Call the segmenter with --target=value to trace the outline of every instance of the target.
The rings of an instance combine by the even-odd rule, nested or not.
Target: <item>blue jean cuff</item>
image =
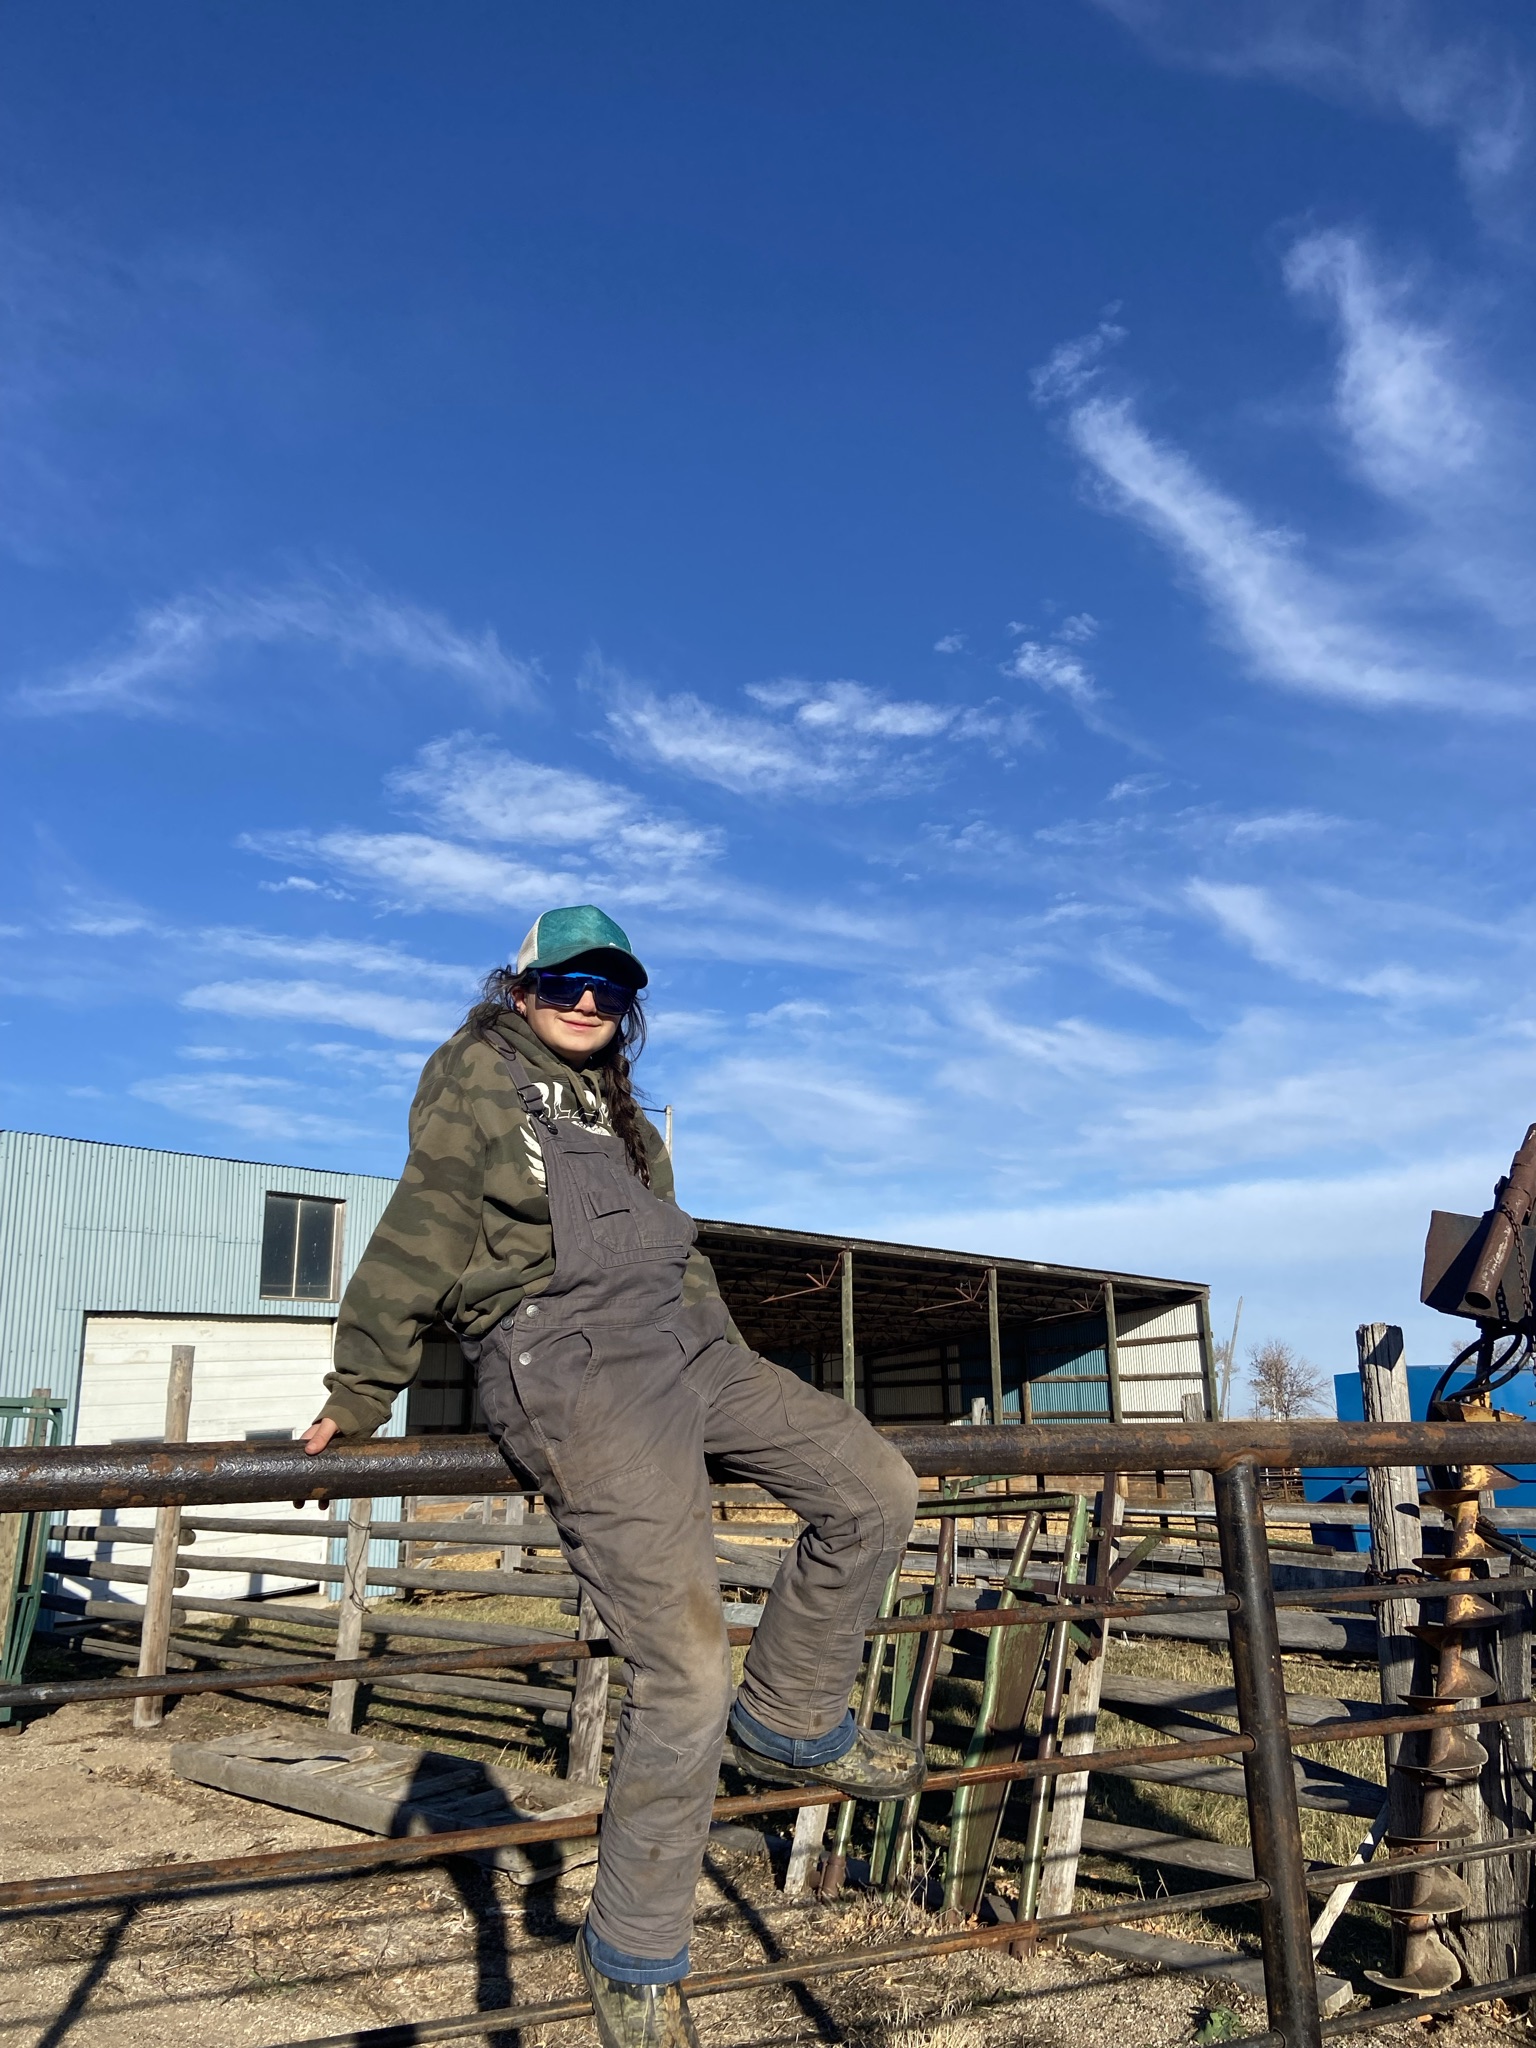
[[[633,1985],[669,1984],[682,1981],[689,1973],[689,1949],[687,1944],[671,1959],[650,1959],[633,1956],[608,1944],[587,1925],[583,1932],[588,1953],[599,1972],[610,1980]]]
[[[838,1760],[853,1746],[857,1733],[852,1710],[847,1711],[841,1722],[824,1735],[812,1737],[786,1736],[765,1726],[737,1701],[730,1713],[730,1732],[744,1747],[772,1761],[796,1767],[812,1767]]]

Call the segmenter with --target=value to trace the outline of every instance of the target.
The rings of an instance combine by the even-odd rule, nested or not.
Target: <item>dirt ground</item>
[[[454,1863],[352,1879],[198,1894],[183,1901],[0,1916],[0,2043],[18,2048],[261,2048],[567,1994],[575,1988],[569,1943],[580,1920],[588,1871],[555,1888],[524,1893],[505,1876]],[[1226,1989],[1135,1972],[1097,1959],[1050,1952],[1021,1963],[1000,1954],[963,1956],[699,2002],[696,2018],[707,2048],[831,2041],[885,2048],[1079,2048],[1086,2038],[1134,2048],[1223,2040],[1264,2029],[1261,2009]],[[157,1733],[134,1736],[126,1703],[75,1704],[0,1733],[0,1806],[5,1816],[2,1876],[10,1878],[355,1841],[351,1832],[185,1782],[170,1769],[170,1743],[312,1718],[305,1710],[266,1699],[205,1695],[180,1702]],[[785,1903],[764,1857],[712,1849],[700,1888],[694,1967],[705,1972],[935,1930],[932,1918],[851,1892],[831,1905]],[[1484,2011],[1435,2028],[1392,2026],[1371,2037],[1393,2045],[1445,2031],[1466,2045],[1531,2039],[1525,2021]],[[522,2048],[561,2048],[595,2039],[587,2020],[529,2031]]]

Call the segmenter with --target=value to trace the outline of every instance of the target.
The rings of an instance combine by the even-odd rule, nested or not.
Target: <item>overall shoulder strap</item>
[[[498,1056],[507,1069],[524,1108],[529,1117],[551,1131],[555,1129],[555,1117],[545,1098],[522,1061],[501,1039],[487,1035],[484,1041]]]

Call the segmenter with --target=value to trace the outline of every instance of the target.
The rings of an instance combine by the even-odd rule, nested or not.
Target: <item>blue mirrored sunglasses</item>
[[[541,1005],[560,1010],[571,1010],[578,1007],[586,990],[591,989],[596,1011],[605,1018],[623,1018],[634,1004],[636,991],[627,984],[600,975],[539,970],[535,978],[536,994]]]

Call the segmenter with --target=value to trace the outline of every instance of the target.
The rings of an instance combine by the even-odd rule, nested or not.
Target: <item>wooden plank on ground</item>
[[[196,1783],[377,1835],[394,1837],[599,1812],[602,1790],[572,1784],[535,1771],[497,1767],[443,1753],[331,1731],[306,1735],[286,1729],[248,1732],[205,1743],[181,1742],[172,1747],[171,1762],[178,1774]],[[504,1870],[522,1885],[544,1883],[596,1858],[595,1840],[509,1846],[479,1853],[473,1860]]]
[[[1102,1955],[1216,1983],[1234,1984],[1259,2000],[1264,1999],[1263,1961],[1236,1951],[1182,1941],[1129,1928],[1116,1928],[1089,1931],[1067,1937],[1066,1946],[1078,1952]],[[1337,2012],[1356,1995],[1348,1981],[1319,1971],[1317,1980],[1320,2006],[1325,2015]]]
[[[1374,1658],[1376,1645],[1375,1621],[1367,1617],[1335,1617],[1282,1608],[1277,1617],[1282,1652],[1315,1652]],[[1227,1616],[1218,1613],[1137,1617],[1132,1621],[1117,1616],[1111,1623],[1112,1634],[1200,1641],[1227,1646]],[[1209,1594],[1209,1583],[1200,1589]]]
[[[1309,1760],[1303,1763],[1297,1778],[1297,1801],[1303,1809],[1346,1814],[1368,1819],[1374,1818],[1385,1796],[1384,1787],[1332,1768],[1312,1766]],[[1137,1783],[1157,1783],[1239,1799],[1246,1798],[1244,1775],[1240,1767],[1196,1760],[1158,1765],[1153,1763],[1102,1767],[1100,1775],[1122,1778]]]
[[[1102,1703],[1125,1718],[1143,1720],[1153,1727],[1180,1713],[1237,1718],[1236,1690],[1229,1687],[1192,1687],[1181,1682],[1133,1674],[1107,1674],[1103,1683]],[[1383,1711],[1373,1702],[1300,1694],[1286,1694],[1287,1715],[1293,1726],[1312,1726],[1325,1721],[1345,1719],[1371,1720]]]
[[[1089,1852],[1134,1861],[1198,1870],[1239,1882],[1253,1878],[1251,1851],[1244,1847],[1221,1844],[1179,1834],[1085,1818],[1082,1831],[1082,1848]]]

